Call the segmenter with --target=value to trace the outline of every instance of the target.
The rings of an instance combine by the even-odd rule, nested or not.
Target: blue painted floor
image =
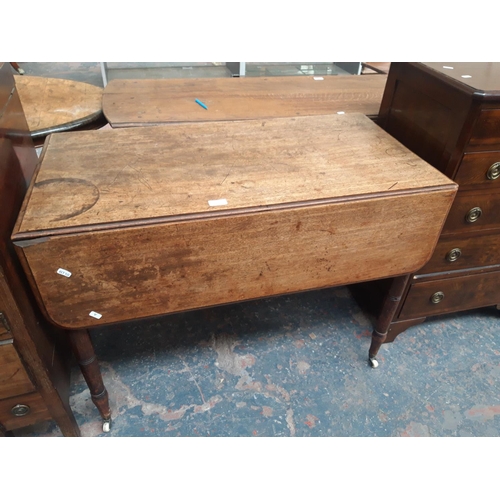
[[[380,367],[374,370],[366,363],[372,326],[346,288],[341,287],[196,311],[95,330],[92,334],[114,416],[111,432],[103,435],[100,418],[78,368],[73,371],[71,403],[83,436],[121,437],[130,436],[320,436],[500,436],[500,332],[497,309],[490,308],[430,319],[400,335],[394,343],[383,345],[379,355]],[[62,74],[57,74],[57,68],[33,63],[21,63],[26,73],[79,78],[82,72],[92,76],[96,85],[100,77],[98,63],[64,63]],[[15,432],[27,436],[61,436],[60,431],[52,422]]]
[[[380,367],[372,370],[367,363],[371,326],[346,288],[341,287],[202,310],[95,330],[93,338],[113,410],[113,424],[110,434],[103,434],[99,414],[90,400],[88,389],[78,370],[74,371],[71,404],[84,436],[470,436],[498,436],[500,432],[500,335],[497,310],[493,308],[435,318],[400,335],[394,343],[383,345],[379,355]],[[55,424],[44,424],[26,432],[40,436],[58,436],[60,432]]]

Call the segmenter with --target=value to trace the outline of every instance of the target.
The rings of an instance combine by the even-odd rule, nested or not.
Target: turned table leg
[[[14,70],[18,72],[21,76],[22,75],[26,72],[21,68],[20,68],[17,62],[10,62],[10,64]]]
[[[109,432],[111,423],[111,414],[107,391],[104,385],[101,373],[88,330],[76,330],[68,332],[72,348],[82,373],[89,388],[92,400],[103,419],[103,432]]]
[[[376,356],[381,346],[385,341],[391,323],[394,318],[396,312],[409,279],[411,275],[406,275],[400,277],[394,278],[388,294],[385,299],[383,305],[380,315],[377,320],[375,328],[372,334],[372,339],[369,351],[369,362],[374,369],[378,366],[378,361],[376,360]]]

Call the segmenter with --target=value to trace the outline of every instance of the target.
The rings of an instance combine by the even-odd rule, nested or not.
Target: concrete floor
[[[103,434],[98,413],[90,400],[88,389],[78,369],[73,370],[71,404],[84,436],[299,436],[303,437],[356,436],[460,436],[495,437],[500,435],[500,333],[497,309],[491,308],[433,318],[399,336],[394,343],[383,345],[379,355],[380,367],[374,371],[366,363],[372,325],[345,287],[341,287],[220,307],[97,329],[92,334],[113,410],[113,424],[110,434]],[[99,63],[20,63],[27,74],[67,78],[102,85]],[[60,436],[54,423],[46,423],[15,433],[27,436]],[[287,74],[301,70],[291,65]],[[209,63],[207,73],[217,67]]]

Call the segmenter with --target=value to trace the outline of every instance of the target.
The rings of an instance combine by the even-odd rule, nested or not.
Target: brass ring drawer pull
[[[30,407],[26,405],[22,404],[17,404],[11,409],[11,413],[15,416],[18,417],[22,417],[26,415],[30,412]]]
[[[459,248],[454,248],[448,252],[446,256],[446,260],[449,262],[455,262],[461,255],[461,249]]]
[[[472,223],[477,221],[482,214],[482,211],[480,207],[474,207],[468,212],[465,218],[468,223]]]
[[[444,293],[441,291],[437,291],[439,292],[436,292],[431,296],[430,301],[434,304],[436,304],[440,302],[444,299]]]
[[[495,180],[499,178],[500,176],[500,162],[496,162],[490,166],[486,174],[487,179],[490,180]]]

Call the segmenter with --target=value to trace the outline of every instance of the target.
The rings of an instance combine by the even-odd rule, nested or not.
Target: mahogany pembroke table
[[[67,330],[94,401],[109,430],[110,407],[87,329],[112,323],[240,301],[396,276],[383,316],[373,334],[369,357],[373,366],[377,363],[375,358],[409,274],[422,267],[431,256],[457,189],[453,182],[404,147],[363,114],[349,114],[163,126],[56,134],[46,141],[38,168],[11,237],[42,309],[53,323]]]

